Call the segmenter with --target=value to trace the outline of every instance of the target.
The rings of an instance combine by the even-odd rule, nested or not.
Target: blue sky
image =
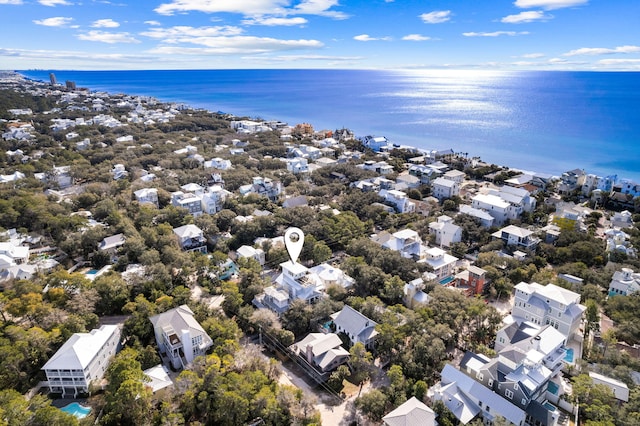
[[[419,68],[553,70],[640,70],[640,1],[632,0],[350,0],[0,0],[0,69],[151,69],[316,68]]]

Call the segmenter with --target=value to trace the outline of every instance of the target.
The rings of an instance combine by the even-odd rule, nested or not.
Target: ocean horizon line
[[[307,122],[319,129],[349,128],[360,137],[368,135],[385,136],[394,144],[425,150],[452,149],[457,152],[468,152],[488,163],[558,176],[564,172],[578,168],[592,174],[640,180],[640,152],[635,142],[640,134],[640,126],[633,112],[640,93],[640,85],[632,72],[622,72],[541,70],[482,72],[467,69],[460,73],[423,70],[345,70],[283,68],[273,69],[97,70],[78,71],[50,70],[16,72],[26,78],[47,82],[52,71],[61,82],[69,80],[90,90],[153,97],[162,102],[174,102],[213,112],[224,112],[240,117],[282,121],[291,124]]]

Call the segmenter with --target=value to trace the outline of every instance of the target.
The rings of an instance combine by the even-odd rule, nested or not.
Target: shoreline
[[[624,167],[622,170],[603,164],[596,167],[586,167],[577,161],[567,160],[580,153],[562,152],[568,147],[581,145],[584,140],[577,138],[571,142],[557,143],[555,155],[551,155],[547,152],[539,153],[534,147],[538,145],[545,145],[537,142],[546,135],[528,135],[529,140],[519,145],[534,151],[529,153],[518,149],[516,137],[510,149],[497,146],[491,146],[490,142],[481,135],[457,145],[452,141],[438,139],[432,135],[423,135],[419,137],[413,134],[399,133],[397,129],[376,131],[376,126],[381,129],[382,123],[371,122],[371,131],[363,132],[357,126],[349,126],[346,122],[331,126],[321,123],[317,128],[325,128],[329,129],[345,127],[351,129],[359,139],[367,135],[386,136],[392,144],[412,148],[420,152],[428,152],[434,150],[452,149],[456,152],[468,151],[469,157],[480,157],[484,162],[523,171],[542,173],[554,176],[559,176],[568,170],[581,169],[586,173],[601,176],[615,175],[620,179],[640,181],[640,170],[630,174]],[[116,94],[149,97],[166,104],[176,103],[183,104],[193,109],[204,110],[211,113],[222,112],[235,116],[264,120],[284,120],[290,125],[296,125],[289,117],[266,117],[258,112],[239,115],[234,112],[225,111],[225,107],[211,109],[212,100],[208,102],[196,102],[168,94],[160,96],[152,90],[145,93],[110,90],[107,83],[99,88],[88,87],[89,92],[104,92],[112,96]],[[45,84],[49,83],[44,80],[27,76],[25,70],[13,72],[25,79]],[[634,152],[629,152],[627,157],[615,161],[626,161],[630,164],[628,168],[634,168],[633,161]],[[293,120],[297,122],[310,122],[315,128],[317,124],[308,118]],[[608,152],[608,143],[602,142],[602,155]],[[555,141],[547,140],[546,145],[553,146]],[[177,70],[199,72],[213,70]],[[49,70],[37,70],[41,73],[49,73]],[[469,149],[469,145],[479,149]],[[82,73],[94,71],[75,71]],[[117,71],[125,73],[129,71]]]

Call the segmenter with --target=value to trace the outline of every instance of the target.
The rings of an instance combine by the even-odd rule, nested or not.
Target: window
[[[493,379],[489,379],[488,383],[488,387],[492,387],[494,382],[494,380]]]
[[[514,385],[514,390],[518,391],[519,389],[519,387],[517,383],[515,384]]]
[[[476,378],[480,381],[482,382],[483,380],[483,374],[481,373],[477,373]]]
[[[511,390],[507,389],[505,391],[505,397],[509,399],[512,399],[514,394],[513,393]]]
[[[527,405],[527,401],[526,398],[523,398],[521,402],[522,405]]]

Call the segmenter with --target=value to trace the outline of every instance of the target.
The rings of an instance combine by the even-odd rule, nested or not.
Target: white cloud
[[[11,5],[19,5],[23,4],[23,1],[21,0],[0,0],[0,4]]]
[[[10,49],[0,48],[0,56],[51,61],[52,60],[78,60],[99,61],[112,62],[116,61],[129,62],[156,62],[160,58],[141,55],[140,54],[132,55],[95,53],[88,52],[68,51],[34,50]]]
[[[537,58],[541,58],[545,56],[545,54],[541,53],[528,53],[530,54],[525,54],[521,56],[524,58],[534,59]]]
[[[329,17],[336,19],[344,19],[348,16],[341,12],[330,10],[333,7],[338,5],[338,0],[303,0],[293,8],[289,7],[291,2],[288,0],[171,0],[170,2],[162,4],[153,10],[158,14],[167,15],[173,15],[177,13],[197,12],[212,13],[235,13],[244,15],[248,17],[265,16],[312,15],[317,15]]]
[[[113,33],[102,31],[93,30],[86,33],[82,33],[77,35],[78,39],[86,41],[93,41],[106,43],[110,44],[121,43],[141,43],[127,32]]]
[[[602,59],[597,62],[597,64],[610,66],[612,65],[616,66],[621,65],[636,65],[640,66],[640,59]]]
[[[316,55],[282,55],[278,56],[246,56],[241,59],[245,60],[258,61],[258,62],[269,63],[296,62],[303,61],[330,61],[334,63],[341,62],[346,62],[359,61],[366,58],[357,56],[338,56]]]
[[[568,7],[579,6],[588,3],[588,0],[516,0],[513,4],[517,7],[526,9],[535,8],[542,8],[546,10],[550,10],[564,8]]]
[[[425,36],[418,34],[410,34],[403,37],[402,36],[402,40],[409,41],[424,41],[431,40],[431,37]]]
[[[64,5],[68,6],[73,4],[65,0],[38,0],[38,1],[41,5],[53,7],[60,5]]]
[[[188,42],[189,38],[202,37],[234,36],[242,34],[243,30],[239,27],[229,26],[198,27],[182,26],[175,26],[168,28],[152,28],[147,31],[141,32],[140,35],[156,39],[163,39],[164,42],[169,43]]]
[[[96,28],[116,28],[120,26],[121,25],[117,22],[111,19],[99,19],[101,20],[97,20],[92,23],[91,27]]]
[[[363,34],[352,37],[354,40],[366,42],[371,41],[389,41],[391,37],[372,37],[367,34]]]
[[[246,36],[237,36],[233,37],[201,37],[187,38],[180,40],[180,42],[200,45],[205,47],[190,48],[178,46],[160,46],[151,50],[150,53],[160,54],[203,55],[249,54],[269,53],[267,52],[315,48],[319,48],[323,47],[323,43],[316,40],[284,40],[265,37],[265,38]]]
[[[627,46],[620,46],[613,48],[581,48],[573,50],[562,55],[564,56],[597,55],[615,54],[620,53],[624,54],[631,53],[636,53],[640,52],[640,46],[625,45]]]
[[[247,19],[242,21],[242,24],[247,25],[279,26],[290,26],[303,25],[307,23],[307,19],[300,17],[287,18],[285,17],[257,17],[255,18]]]
[[[525,31],[520,32],[508,31],[496,31],[494,32],[467,32],[463,33],[463,36],[470,37],[488,37],[509,36],[526,35],[530,33]]]
[[[443,23],[449,21],[451,17],[451,10],[446,10],[444,11],[435,11],[419,15],[420,19],[425,23],[430,24]]]
[[[164,3],[157,7],[154,11],[163,15],[172,15],[176,13],[194,12],[215,13],[225,12],[249,15],[273,13],[279,11],[288,4],[288,0],[173,0],[168,3]]]
[[[162,24],[158,21],[154,20],[148,20],[143,22],[146,24],[152,26],[159,26]]]
[[[338,5],[338,0],[302,0],[293,10],[293,14],[316,15],[330,17],[334,19],[345,19],[349,17],[345,13],[329,10],[331,8]]]
[[[40,20],[34,20],[33,22],[38,25],[53,27],[62,27],[67,25],[73,21],[73,18],[67,17],[53,17]]]
[[[501,22],[506,23],[527,23],[537,21],[545,21],[553,18],[553,15],[546,15],[541,11],[525,11],[518,14],[513,15],[509,15],[501,19]]]

